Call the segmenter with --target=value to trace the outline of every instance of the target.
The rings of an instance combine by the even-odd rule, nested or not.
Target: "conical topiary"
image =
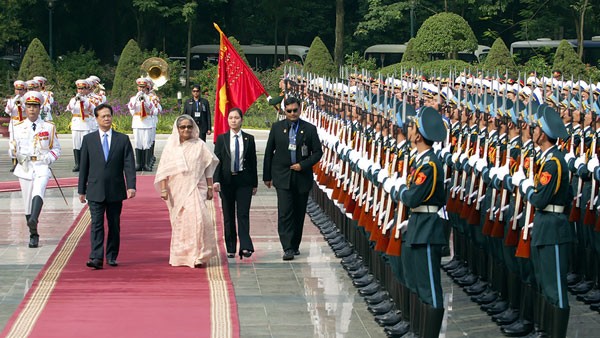
[[[337,76],[337,71],[333,59],[330,53],[325,45],[319,37],[315,37],[311,45],[308,53],[305,60],[303,68],[305,72],[310,72],[322,76]]]
[[[31,79],[35,76],[42,76],[46,78],[49,84],[55,83],[56,78],[53,64],[45,48],[39,39],[34,38],[28,47],[22,60],[19,71],[18,78],[25,81]]]
[[[478,47],[478,43],[474,33],[466,20],[462,17],[454,13],[444,12],[433,15],[425,20],[418,31],[414,41],[416,50],[425,53],[442,53],[447,54],[449,58],[458,59],[458,52],[466,51],[470,52],[475,51]]]
[[[507,69],[509,73],[513,73],[516,69],[516,65],[511,55],[509,50],[503,40],[499,36],[495,41],[492,46],[489,53],[486,58],[484,62],[484,69],[490,71],[495,71],[497,70],[500,74],[504,74]]]
[[[556,70],[561,71],[565,78],[569,78],[572,76],[576,79],[581,77],[586,74],[586,68],[582,61],[579,58],[571,45],[566,40],[562,40],[557,49],[554,58],[553,69]]]
[[[141,65],[143,62],[143,54],[135,40],[131,39],[123,49],[121,53],[115,73],[111,97],[124,102],[136,93],[136,84],[135,80],[142,75]]]

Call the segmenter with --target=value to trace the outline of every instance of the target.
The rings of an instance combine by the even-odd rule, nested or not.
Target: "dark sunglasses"
[[[192,92],[199,92],[199,90],[192,90]]]
[[[182,130],[187,129],[191,130],[192,128],[193,130],[193,126],[191,125],[182,125],[178,126],[178,129]]]
[[[289,113],[294,113],[298,112],[298,108],[294,108],[296,109],[286,109],[286,112]]]

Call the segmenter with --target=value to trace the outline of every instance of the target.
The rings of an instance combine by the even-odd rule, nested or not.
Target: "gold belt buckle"
[[[37,161],[37,156],[30,156],[30,160],[33,161]]]

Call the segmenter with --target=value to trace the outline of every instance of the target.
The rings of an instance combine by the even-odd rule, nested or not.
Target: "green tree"
[[[82,47],[77,51],[68,53],[56,61],[56,74],[57,80],[53,89],[56,96],[55,100],[65,102],[75,94],[75,81],[78,79],[84,79],[91,75],[98,76],[103,82],[106,87],[107,85],[106,80],[109,73],[106,68],[102,67],[99,60],[96,56],[94,52],[90,50],[86,50]]]
[[[562,71],[562,72],[566,79],[572,76],[576,78],[583,76],[586,72],[586,68],[577,55],[573,48],[566,40],[562,40],[556,51],[554,58],[553,69]]]
[[[29,45],[21,63],[19,73],[18,75],[20,79],[27,80],[31,79],[35,76],[42,76],[48,79],[49,84],[55,83],[56,78],[55,76],[54,67],[45,48],[39,39],[34,38]]]
[[[345,66],[350,67],[351,70],[358,69],[356,70],[364,69],[368,71],[375,71],[377,68],[377,66],[374,58],[365,59],[364,56],[357,51],[356,51],[351,54],[345,54]]]
[[[116,68],[111,97],[119,100],[125,100],[135,93],[136,89],[136,85],[135,80],[142,75],[140,67],[143,61],[143,54],[135,40],[131,39],[123,49]]]
[[[493,71],[497,70],[503,73],[507,70],[512,73],[516,70],[516,65],[507,47],[504,42],[501,38],[497,38],[491,48],[490,51],[485,60],[483,69]]]
[[[311,45],[304,64],[304,71],[324,76],[336,76],[337,72],[336,68],[331,55],[329,51],[321,39],[317,35],[314,39]]]
[[[407,44],[406,50],[402,58],[402,62],[413,62],[420,63],[427,62],[429,59],[426,53],[421,52],[416,50],[415,47],[415,39],[411,38]]]
[[[230,42],[233,46],[240,56],[244,61],[247,65],[251,67],[245,55],[245,53],[239,42],[235,37],[231,36],[228,37],[228,38]]]
[[[452,59],[458,59],[458,52],[463,51],[472,52],[476,50],[478,46],[477,40],[471,28],[465,19],[458,15],[453,13],[440,13],[427,18],[418,31],[414,42],[416,51],[427,53],[443,53]]]

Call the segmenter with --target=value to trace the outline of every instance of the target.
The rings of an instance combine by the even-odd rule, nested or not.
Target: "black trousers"
[[[206,141],[206,134],[207,136],[206,132],[204,133],[200,132],[199,134],[199,138],[203,140],[205,143]]]
[[[253,245],[250,235],[250,221],[249,212],[251,204],[252,194],[252,186],[241,186],[235,182],[238,182],[237,176],[232,176],[232,183],[227,185],[221,184],[220,194],[222,205],[224,225],[224,229],[226,248],[228,253],[236,253],[238,235],[240,243],[240,252],[243,250],[255,251]],[[236,211],[237,213],[237,234],[236,231]]]
[[[283,189],[277,188],[278,212],[278,232],[283,250],[297,250],[300,245],[302,237],[304,220],[309,192],[300,193],[292,180],[291,189]]]
[[[91,248],[90,259],[98,259],[103,260],[104,256],[104,224],[105,214],[108,225],[108,231],[106,243],[106,256],[107,260],[116,260],[119,252],[120,242],[120,217],[122,209],[122,201],[114,202],[100,202],[88,201],[91,218]]]

